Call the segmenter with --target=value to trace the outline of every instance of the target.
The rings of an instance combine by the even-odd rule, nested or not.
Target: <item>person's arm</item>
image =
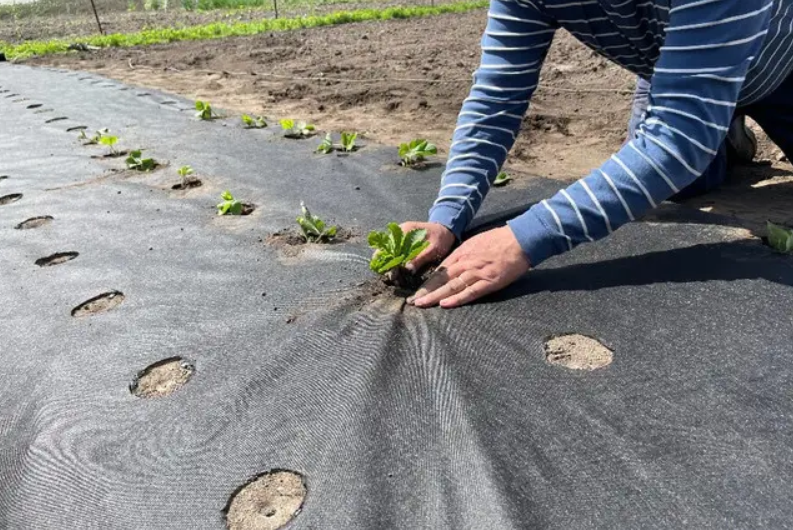
[[[557,27],[554,21],[528,1],[502,0],[491,0],[487,26],[481,42],[482,54],[481,63],[474,75],[474,84],[460,112],[438,198],[430,211],[429,220],[446,226],[459,239],[480,206],[514,142],[539,79],[539,72]]]
[[[650,106],[636,136],[598,170],[549,199],[538,204],[508,224],[533,266],[552,256],[569,250],[581,243],[602,238],[684,188],[700,176],[712,161],[725,138],[750,64],[759,51],[767,33],[773,5],[772,0],[672,0],[666,37],[651,83]]]

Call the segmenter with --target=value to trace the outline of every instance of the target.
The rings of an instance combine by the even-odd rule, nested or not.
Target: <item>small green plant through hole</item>
[[[304,239],[308,242],[315,242],[317,243],[328,242],[334,239],[337,233],[337,226],[327,226],[323,220],[316,216],[311,214],[304,202],[300,202],[302,215],[298,216],[296,220],[302,232]]]
[[[316,129],[314,125],[301,121],[297,122],[292,119],[281,119],[280,124],[284,132],[284,136],[288,138],[303,138],[311,136],[315,133]]]
[[[513,179],[505,171],[500,171],[497,176],[493,183],[494,186],[499,187],[504,186]]]
[[[83,145],[96,145],[100,143],[102,137],[109,134],[109,128],[98,129],[90,138],[86,133],[83,128],[78,135],[78,139],[82,141]]]
[[[241,215],[243,211],[243,204],[238,200],[227,190],[221,194],[222,202],[217,205],[218,215]]]
[[[177,170],[177,172],[180,177],[181,185],[182,189],[186,189],[188,186],[188,177],[194,173],[193,169],[188,165],[184,165]]]
[[[117,149],[116,151],[115,146],[118,141],[118,137],[107,134],[103,134],[99,139],[100,144],[108,147],[110,151],[110,155],[114,155],[118,154]]]
[[[781,253],[788,254],[793,254],[793,229],[789,229],[779,225],[767,221],[768,241],[769,245],[775,250]]]
[[[247,128],[265,128],[268,124],[263,116],[254,117],[244,114],[240,117],[246,129]]]
[[[358,133],[341,132],[341,143],[337,145],[333,143],[332,137],[331,133],[327,133],[324,139],[317,148],[317,152],[328,154],[334,151],[339,151],[345,153],[349,153],[354,151],[357,149],[356,140],[358,136]]]
[[[403,267],[409,262],[415,258],[429,246],[426,230],[418,229],[404,233],[398,223],[388,223],[386,231],[371,231],[368,236],[368,243],[375,251],[370,261],[370,268],[378,274],[383,275],[386,282],[405,288],[410,288],[414,286],[414,276]]]
[[[138,149],[139,150],[131,150],[125,161],[127,168],[133,170],[144,172],[150,171],[156,168],[158,164],[153,158],[144,158],[142,154],[142,150]]]
[[[399,151],[400,163],[404,166],[412,166],[425,161],[428,156],[437,154],[437,148],[434,144],[430,143],[425,139],[415,139],[410,142],[400,144]]]
[[[217,117],[214,113],[210,103],[206,101],[197,100],[195,103],[196,117],[202,120],[211,120]]]

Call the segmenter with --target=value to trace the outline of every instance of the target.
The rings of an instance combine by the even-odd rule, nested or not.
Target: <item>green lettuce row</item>
[[[6,55],[9,60],[67,52],[70,44],[77,42],[101,48],[114,47],[127,47],[194,40],[205,40],[236,36],[248,36],[266,32],[285,31],[365,21],[403,19],[453,13],[461,13],[487,7],[488,1],[476,0],[435,6],[395,7],[384,9],[365,9],[337,12],[326,15],[276,19],[265,19],[249,22],[226,23],[222,22],[179,28],[169,28],[146,30],[134,33],[122,34],[98,35],[74,39],[57,39],[46,41],[30,41],[15,45],[0,41],[0,48]]]

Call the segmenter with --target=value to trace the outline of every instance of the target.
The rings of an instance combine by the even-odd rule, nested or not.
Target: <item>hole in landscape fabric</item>
[[[15,226],[16,229],[30,229],[37,228],[49,223],[53,220],[53,216],[40,216],[36,217],[30,218],[22,222]]]
[[[108,311],[116,307],[122,303],[125,297],[121,291],[111,291],[99,295],[84,302],[72,310],[71,315],[75,317],[89,316]]]
[[[227,506],[224,510],[226,514],[228,530],[276,530],[282,528],[301,512],[307,491],[302,475],[293,471],[276,469],[260,474],[233,493]]]
[[[545,352],[547,362],[570,369],[592,371],[610,365],[613,360],[613,352],[596,339],[579,334],[566,334],[553,337],[547,340],[545,344]]]
[[[130,386],[130,390],[135,396],[143,398],[151,398],[168,396],[184,386],[191,378],[195,371],[194,364],[180,357],[173,357],[156,362],[137,374]]]
[[[0,205],[4,205],[9,204],[15,202],[19,200],[23,197],[23,195],[19,193],[15,193],[17,194],[11,194],[3,196],[0,197]]]
[[[79,256],[79,253],[75,251],[68,251],[66,252],[59,252],[46,257],[40,258],[35,261],[35,264],[40,267],[44,267],[58,265],[72,260]]]

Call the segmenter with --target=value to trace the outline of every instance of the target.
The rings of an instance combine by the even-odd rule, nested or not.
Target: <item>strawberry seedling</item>
[[[793,229],[788,229],[770,222],[767,223],[768,239],[769,246],[780,253],[789,254],[793,254]]]
[[[210,103],[205,101],[197,100],[195,103],[196,117],[202,120],[211,120],[217,117],[213,112],[212,108]]]
[[[335,238],[337,231],[337,227],[333,226],[327,227],[326,223],[318,217],[311,214],[305,204],[301,201],[301,207],[302,215],[297,217],[296,221],[300,227],[306,242],[314,242],[318,243],[327,242]]]
[[[508,182],[512,180],[512,178],[506,172],[502,171],[503,172],[499,172],[496,178],[493,183],[493,185],[498,187],[505,186]]]
[[[142,151],[141,149],[131,151],[125,161],[128,169],[144,172],[150,171],[156,168],[158,164],[153,158],[143,158]]]
[[[341,135],[341,144],[334,144],[330,133],[326,134],[324,139],[317,148],[317,152],[328,154],[336,150],[347,153],[357,150],[356,141],[358,134],[356,133],[349,133],[343,132]]]
[[[82,141],[84,145],[96,145],[100,143],[101,138],[109,133],[109,129],[105,128],[96,131],[94,135],[89,137],[83,128],[78,135],[78,139]]]
[[[317,152],[325,154],[329,154],[334,150],[334,146],[332,140],[331,134],[327,133],[324,139],[317,148]]]
[[[268,126],[265,119],[263,116],[253,117],[245,114],[240,117],[246,129],[247,128],[263,128]]]
[[[110,155],[117,155],[118,153],[115,146],[118,141],[118,137],[104,134],[99,137],[99,143],[108,147],[110,151]]]
[[[243,211],[243,205],[239,200],[235,199],[231,193],[227,190],[222,193],[221,196],[222,202],[217,205],[218,215],[241,215]]]
[[[291,119],[281,119],[280,124],[283,130],[285,131],[284,136],[288,138],[303,138],[311,136],[315,133],[315,126],[302,121],[298,122]]]
[[[341,132],[341,147],[344,152],[353,152],[356,148],[356,140],[359,133],[349,133]]]
[[[411,141],[412,142],[400,144],[399,149],[400,163],[404,166],[413,166],[424,161],[427,156],[434,155],[437,153],[437,147],[433,144],[424,139],[415,139]]]
[[[406,264],[415,258],[429,246],[426,230],[420,229],[412,230],[405,234],[398,224],[392,222],[387,225],[387,230],[382,232],[372,231],[368,236],[368,244],[376,251],[370,261],[370,269],[385,277],[387,283],[392,283],[400,287],[412,287],[413,275],[403,268]]]

